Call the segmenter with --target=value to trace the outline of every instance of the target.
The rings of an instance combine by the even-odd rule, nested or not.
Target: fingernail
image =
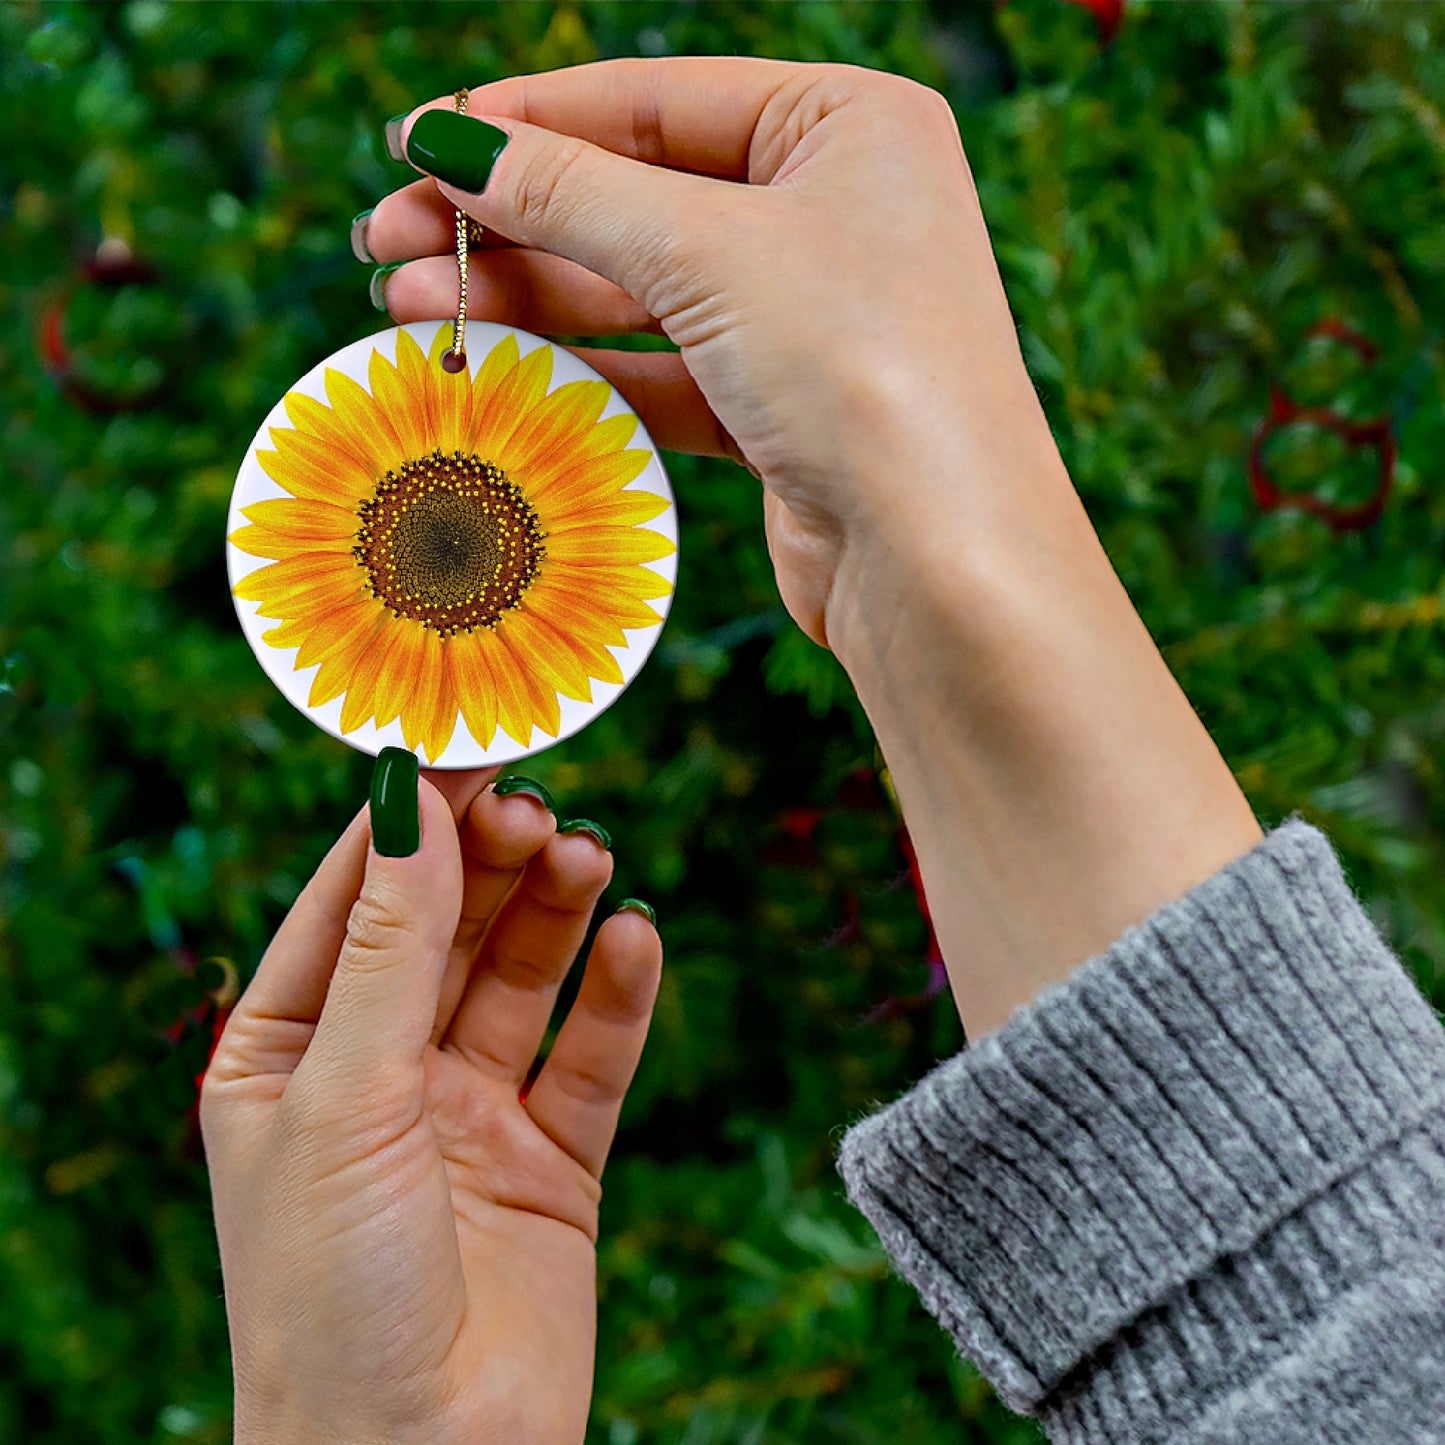
[[[633,912],[643,915],[654,927],[656,923],[656,915],[654,909],[643,900],[635,898],[628,898],[623,900],[617,905],[616,912]]]
[[[417,755],[405,749],[387,746],[378,756],[372,776],[370,799],[370,812],[373,844],[378,854],[390,857],[406,857],[416,853],[420,843]]]
[[[478,193],[484,190],[496,160],[510,138],[504,131],[483,121],[464,116],[452,111],[428,110],[418,117],[406,140],[406,159],[418,168],[453,186],[470,193]]]
[[[555,811],[555,801],[549,790],[540,782],[518,775],[512,775],[496,781],[493,786],[493,792],[501,797],[519,793],[538,798],[549,811]]]
[[[387,119],[384,128],[384,135],[387,152],[393,160],[400,162],[405,160],[402,144],[401,132],[407,112]]]
[[[369,293],[372,304],[379,311],[386,311],[385,288],[388,275],[406,263],[399,261],[381,265],[373,272],[369,285]]]
[[[366,264],[376,265],[376,260],[368,248],[366,235],[367,227],[374,208],[368,208],[354,217],[350,229],[350,246],[357,260]]]
[[[563,822],[557,828],[558,834],[587,833],[605,850],[611,850],[611,838],[606,829],[596,822],[586,819],[576,819]]]

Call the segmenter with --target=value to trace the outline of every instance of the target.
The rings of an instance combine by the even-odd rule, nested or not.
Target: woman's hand
[[[1019,460],[1029,461],[1040,487],[1063,471],[1021,355],[956,125],[945,99],[919,83],[862,68],[736,58],[614,61],[500,81],[471,91],[467,118],[439,99],[392,130],[398,154],[434,175],[381,200],[356,240],[379,262],[412,261],[384,276],[384,304],[399,322],[455,314],[454,204],[514,244],[474,252],[468,287],[471,314],[546,334],[602,336],[663,331],[681,351],[640,353],[588,347],[578,353],[619,387],[662,448],[733,456],[763,481],[769,543],[783,600],[807,634],[846,653],[853,601],[831,601],[846,556],[849,585],[876,572],[875,555],[946,527],[962,558],[985,513],[1004,504]],[[477,180],[499,141],[491,120],[509,136],[480,194]],[[449,134],[412,133],[421,115]]]
[[[565,1443],[583,1439],[591,1389],[595,1334],[595,1248],[602,1169],[645,1037],[660,977],[661,943],[648,918],[621,911],[599,929],[576,1000],[535,1083],[522,1095],[559,989],[613,868],[598,832],[560,831],[545,800],[519,792],[499,796],[474,774],[445,777],[448,798],[424,780],[419,783],[420,847],[407,858],[378,855],[365,809],[340,838],[292,909],[231,1017],[204,1081],[201,1115],[219,1235],[236,1380],[236,1442]]]
[[[808,635],[832,648],[849,673],[883,747],[917,853],[953,991],[972,1031],[987,1031],[1094,952],[1255,844],[1261,833],[1246,800],[1131,605],[1074,491],[1026,370],[955,121],[943,97],[909,80],[856,68],[725,57],[613,61],[500,81],[471,91],[467,118],[440,98],[388,127],[393,150],[431,176],[384,198],[353,238],[359,254],[408,263],[383,276],[385,305],[399,321],[446,316],[455,310],[454,205],[510,242],[472,253],[471,314],[545,333],[596,336],[658,329],[679,345],[677,353],[580,352],[616,384],[663,447],[734,456],[762,480],[769,545],[784,603]]]

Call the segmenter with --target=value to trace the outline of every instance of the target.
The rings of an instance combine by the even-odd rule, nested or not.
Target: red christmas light
[[[1393,485],[1398,449],[1389,414],[1363,420],[1352,419],[1330,407],[1304,406],[1296,402],[1277,382],[1271,385],[1269,410],[1256,428],[1248,455],[1248,476],[1252,495],[1263,510],[1290,508],[1306,511],[1321,518],[1336,532],[1361,530],[1379,519]],[[1369,498],[1350,507],[1329,502],[1307,492],[1284,492],[1266,469],[1262,450],[1270,435],[1291,425],[1314,425],[1337,434],[1352,451],[1376,447],[1379,459],[1379,483]],[[1327,317],[1310,328],[1306,335],[1338,341],[1358,353],[1368,367],[1379,358],[1379,349],[1367,338],[1337,318]]]
[[[1101,43],[1108,45],[1113,41],[1121,25],[1125,7],[1125,0],[1070,0],[1070,3],[1080,4],[1092,12],[1098,25]]]

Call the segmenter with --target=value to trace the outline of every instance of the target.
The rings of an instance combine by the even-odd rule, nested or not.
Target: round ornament
[[[348,345],[312,369],[272,408],[246,452],[234,486],[228,523],[228,574],[241,626],[263,668],[291,703],[333,735],[370,754],[395,745],[418,751],[429,767],[466,768],[515,761],[576,733],[616,699],[645,662],[659,635],[676,585],[677,525],[672,493],[657,452],[640,421],[608,382],[571,353],[525,331],[474,321],[467,326],[465,362],[455,325],[447,320],[394,327]]]

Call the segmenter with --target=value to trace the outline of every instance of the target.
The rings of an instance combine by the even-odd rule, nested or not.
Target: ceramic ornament
[[[614,701],[637,673],[659,637],[676,583],[677,525],[672,492],[656,451],[639,420],[608,382],[570,352],[515,328],[472,321],[460,349],[457,323],[405,324],[356,341],[314,367],[271,409],[246,452],[235,482],[227,530],[228,575],[242,628],[264,670],[293,704],[331,734],[370,754],[395,745],[418,752],[427,767],[464,768],[511,762],[574,734]]]

